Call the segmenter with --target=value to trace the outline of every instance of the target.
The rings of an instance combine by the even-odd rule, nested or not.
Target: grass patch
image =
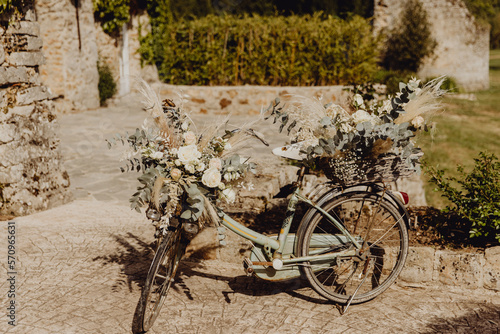
[[[416,140],[425,153],[425,162],[440,169],[446,170],[448,176],[458,177],[456,169],[457,164],[463,165],[468,171],[474,167],[474,160],[481,151],[493,153],[500,158],[500,50],[492,50],[490,54],[490,89],[475,93],[477,100],[472,101],[447,98],[443,99],[444,107],[444,112],[432,118],[436,125],[436,131],[433,137],[428,133],[423,134]],[[428,182],[428,175],[423,175],[427,200],[429,205],[442,208],[449,203],[443,198],[439,192],[433,192],[435,186]]]

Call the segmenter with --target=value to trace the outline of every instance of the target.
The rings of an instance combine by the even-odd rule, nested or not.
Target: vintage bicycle
[[[301,188],[307,167],[302,167],[299,171],[280,231],[277,236],[267,236],[256,232],[242,225],[221,211],[220,224],[240,236],[254,243],[250,258],[245,259],[243,265],[247,274],[271,281],[280,281],[304,276],[312,288],[322,296],[334,302],[344,305],[344,313],[350,305],[368,301],[385,291],[397,278],[404,265],[408,250],[409,215],[404,205],[408,203],[408,196],[404,193],[392,191],[383,183],[364,182],[341,189],[334,183],[325,183],[309,196],[303,196]],[[168,230],[157,250],[149,270],[139,303],[137,321],[142,331],[150,329],[159,314],[170,287],[174,282],[177,269],[192,230],[192,223],[177,221],[169,225]],[[301,220],[296,234],[289,233],[296,207],[302,201],[310,207]],[[274,151],[279,154],[282,148]]]
[[[360,94],[353,97],[354,112],[349,113],[338,105],[320,105],[319,100],[302,98],[284,107],[277,98],[265,112],[280,124],[279,129],[291,133],[291,144],[272,150],[275,155],[294,160],[300,167],[278,235],[270,236],[259,233],[239,223],[212,204],[222,200],[231,201],[235,198],[234,185],[254,166],[234,152],[240,136],[256,137],[265,142],[260,135],[247,126],[231,131],[223,128],[224,122],[197,135],[189,129],[194,125],[186,113],[171,100],[161,101],[144,82],[142,91],[155,128],[143,127],[131,135],[115,137],[111,142],[127,142],[140,159],[130,156],[127,168],[144,172],[139,178],[141,185],[131,199],[132,207],[141,212],[140,207],[148,206],[147,215],[156,225],[157,246],[136,311],[134,322],[142,332],[149,330],[159,315],[175,277],[178,267],[190,238],[197,233],[203,216],[216,225],[222,226],[253,243],[250,257],[243,261],[245,272],[271,282],[304,277],[318,294],[331,301],[343,305],[343,313],[352,304],[366,302],[381,294],[396,280],[404,265],[408,251],[409,215],[405,207],[409,200],[406,193],[391,190],[389,182],[411,175],[417,170],[421,154],[412,141],[416,133],[426,127],[425,113],[440,108],[434,100],[443,93],[439,88],[444,78],[440,78],[420,88],[420,82],[414,78],[407,84],[400,83],[400,93],[380,104],[366,103]],[[323,171],[329,180],[307,196],[302,188],[305,174],[310,166]],[[299,202],[309,207],[301,219],[296,233],[289,233]],[[365,111],[370,104],[375,110]]]

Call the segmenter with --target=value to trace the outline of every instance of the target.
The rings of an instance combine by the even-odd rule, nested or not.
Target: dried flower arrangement
[[[292,143],[301,143],[302,150],[306,163],[321,167],[331,179],[343,184],[373,179],[384,180],[388,178],[394,179],[410,171],[419,171],[419,151],[412,140],[418,131],[428,129],[426,117],[441,108],[438,99],[445,92],[439,88],[446,78],[442,77],[429,82],[422,87],[420,80],[412,79],[406,84],[400,82],[400,92],[378,103],[367,102],[361,94],[354,94],[351,103],[353,111],[349,112],[339,105],[333,104],[322,105],[319,100],[295,96],[285,105],[278,99],[271,103],[266,112],[280,124],[279,131],[287,130]],[[395,177],[388,177],[391,173]]]
[[[158,96],[145,82],[140,81],[140,91],[144,97],[144,105],[153,122],[145,125],[133,134],[117,135],[108,141],[109,148],[118,142],[129,146],[132,150],[126,159],[128,164],[121,171],[135,170],[143,172],[138,179],[141,185],[130,199],[132,208],[140,212],[140,208],[146,205],[160,213],[159,221],[155,223],[160,231],[168,227],[171,217],[178,217],[194,222],[204,215],[205,220],[218,221],[215,205],[220,199],[230,203],[235,200],[234,184],[237,180],[241,180],[248,171],[253,172],[255,165],[235,154],[235,149],[244,144],[249,135],[249,131],[230,131],[222,129],[227,123],[227,119],[205,129],[199,134],[195,133],[196,127],[182,107],[176,107],[173,101],[168,99],[161,102]]]

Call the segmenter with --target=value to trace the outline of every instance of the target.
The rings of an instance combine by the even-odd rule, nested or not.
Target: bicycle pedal
[[[252,276],[254,272],[252,261],[248,258],[244,258],[243,263],[244,268],[247,276]]]

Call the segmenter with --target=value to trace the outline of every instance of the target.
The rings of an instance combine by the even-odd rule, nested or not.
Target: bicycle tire
[[[137,317],[137,323],[139,331],[144,333],[151,328],[158,316],[168,293],[168,291],[175,278],[179,262],[184,252],[184,248],[181,244],[181,231],[179,227],[168,231],[161,242],[150,266],[144,286],[142,290],[138,306]]]
[[[374,298],[383,292],[396,280],[404,265],[408,251],[408,233],[405,222],[406,218],[391,201],[375,193],[367,192],[354,192],[343,194],[323,203],[320,207],[330,214],[344,226],[369,251],[364,259],[354,256],[338,257],[334,260],[324,261],[309,261],[302,266],[301,270],[314,290],[322,296],[332,301],[343,304],[347,303],[355,293],[350,303],[355,304],[365,302]],[[308,256],[313,252],[337,252],[347,249],[354,249],[354,245],[341,235],[340,230],[321,213],[312,207],[301,221],[297,234],[298,240],[296,253],[300,256]]]

